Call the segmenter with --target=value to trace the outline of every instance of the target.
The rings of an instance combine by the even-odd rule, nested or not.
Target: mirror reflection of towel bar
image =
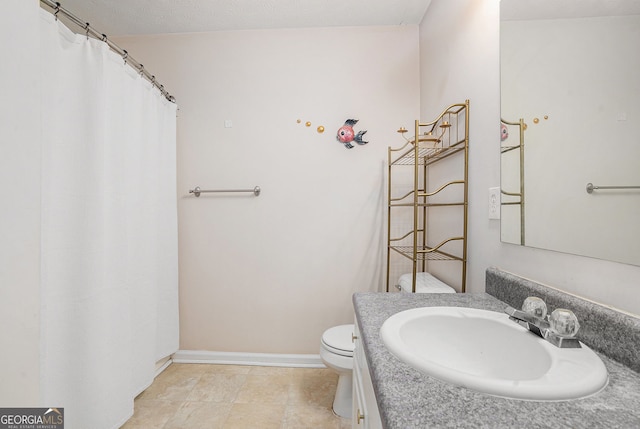
[[[197,197],[199,197],[201,193],[242,193],[249,192],[253,193],[256,197],[260,195],[261,190],[259,186],[257,186],[252,189],[242,189],[220,190],[202,190],[198,185],[193,189],[189,190],[189,193],[193,193]]]
[[[605,189],[640,189],[640,186],[598,186],[591,184],[593,183],[588,183],[586,187],[586,189],[587,193],[591,194],[594,190]]]

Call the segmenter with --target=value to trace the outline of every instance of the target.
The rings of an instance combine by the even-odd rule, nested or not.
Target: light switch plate
[[[489,189],[489,219],[500,219],[501,198],[500,187],[493,187]]]

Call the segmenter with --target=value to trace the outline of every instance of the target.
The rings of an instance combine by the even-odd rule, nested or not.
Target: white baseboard
[[[289,367],[323,368],[325,367],[319,355],[305,354],[279,354],[257,353],[227,352],[179,350],[172,356],[173,363],[190,363],[223,364]]]
[[[156,362],[156,370],[155,377],[156,377],[161,373],[172,363],[171,356],[172,355],[170,355]]]

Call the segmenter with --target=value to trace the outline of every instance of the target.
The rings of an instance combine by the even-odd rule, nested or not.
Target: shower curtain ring
[[[123,57],[124,64],[128,64],[127,63],[128,52],[125,50],[123,50],[123,54],[122,59]]]
[[[107,35],[103,33],[102,35],[102,39],[100,39],[104,42],[107,42]]]
[[[89,29],[90,25],[88,21],[87,23],[86,21],[84,29],[86,30],[86,37],[88,41],[89,38]]]
[[[60,11],[60,4],[61,3],[57,2],[54,4],[56,5],[55,8],[54,15],[56,22],[58,19],[58,14]]]
[[[141,76],[144,74],[144,66],[143,64],[139,64],[139,72]]]

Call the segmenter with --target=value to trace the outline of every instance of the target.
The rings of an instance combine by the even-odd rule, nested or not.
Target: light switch
[[[500,219],[501,198],[500,189],[499,187],[493,187],[489,189],[489,219]]]

